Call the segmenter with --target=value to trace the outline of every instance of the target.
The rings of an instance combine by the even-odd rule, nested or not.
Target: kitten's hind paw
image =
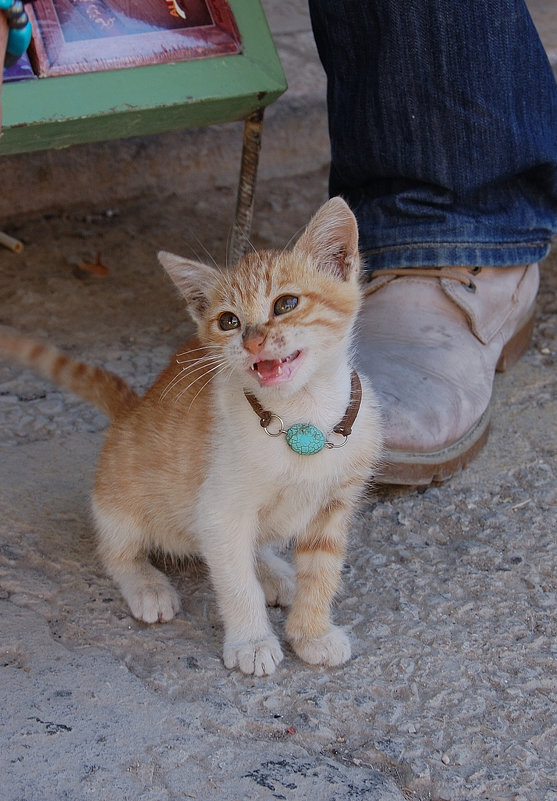
[[[293,570],[292,573],[286,572],[282,575],[277,573],[266,575],[260,582],[264,592],[267,606],[271,606],[290,607],[293,603],[296,587]]]
[[[277,665],[283,660],[282,650],[276,637],[271,635],[260,641],[237,643],[225,643],[223,653],[223,660],[226,667],[231,668],[239,667],[242,672],[249,675],[262,676],[270,675],[274,673]]]
[[[296,578],[294,568],[283,559],[276,555],[269,549],[260,555],[258,566],[258,577],[264,592],[267,605],[274,606],[288,607],[292,605],[296,588]]]
[[[291,646],[301,659],[311,664],[332,667],[345,663],[351,657],[351,648],[349,640],[345,632],[340,627],[332,627],[329,631],[319,637],[309,639],[291,640]]]

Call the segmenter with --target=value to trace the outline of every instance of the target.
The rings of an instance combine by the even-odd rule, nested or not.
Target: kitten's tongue
[[[282,364],[281,360],[263,360],[258,362],[257,363],[257,371],[261,377],[267,379],[275,377],[282,373]]]
[[[288,357],[281,359],[263,359],[253,364],[252,368],[257,373],[258,379],[261,385],[266,385],[280,383],[290,380],[300,361],[301,351],[296,351]]]

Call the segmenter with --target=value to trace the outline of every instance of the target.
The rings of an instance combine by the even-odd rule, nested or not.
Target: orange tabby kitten
[[[272,674],[284,656],[269,621],[265,603],[289,606],[285,635],[295,652],[309,663],[333,666],[345,662],[351,654],[347,635],[330,621],[330,606],[339,584],[350,518],[381,451],[381,434],[376,402],[367,380],[358,380],[351,366],[351,336],[360,303],[358,237],[355,217],[339,197],[322,206],[292,251],[251,253],[226,272],[163,252],[158,257],[183,294],[199,333],[182,349],[142,399],[114,374],[70,359],[52,348],[15,336],[0,336],[0,349],[99,406],[112,420],[97,474],[93,503],[101,559],[137,618],[148,623],[170,621],[180,608],[179,597],[166,576],[149,562],[149,553],[158,550],[177,557],[197,553],[207,562],[224,625],[224,664],[258,676]],[[295,570],[271,550],[271,543],[294,543]]]

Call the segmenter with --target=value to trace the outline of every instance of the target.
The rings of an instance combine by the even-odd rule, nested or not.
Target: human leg
[[[316,41],[328,78],[328,103],[331,144],[330,194],[343,194],[358,216],[360,244],[370,270],[388,267],[436,266],[498,266],[536,262],[547,254],[550,238],[557,228],[557,88],[545,52],[522,0],[456,4],[442,0],[412,0],[365,2],[358,0],[309,0]]]
[[[372,277],[361,321],[358,354],[360,366],[371,378],[384,408],[387,452],[383,481],[399,483],[423,483],[448,477],[477,451],[486,439],[494,370],[520,354],[528,341],[538,277],[535,261],[547,254],[551,234],[557,230],[557,90],[550,68],[524,4],[515,0],[455,5],[444,0],[362,3],[351,0],[309,0],[316,40],[328,77],[328,99],[332,157],[330,191],[345,196],[358,217],[362,250]]]

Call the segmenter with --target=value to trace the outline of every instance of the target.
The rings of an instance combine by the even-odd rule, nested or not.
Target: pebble
[[[43,415],[55,415],[61,413],[64,409],[64,403],[59,399],[53,398],[49,398],[38,403],[38,408]]]

